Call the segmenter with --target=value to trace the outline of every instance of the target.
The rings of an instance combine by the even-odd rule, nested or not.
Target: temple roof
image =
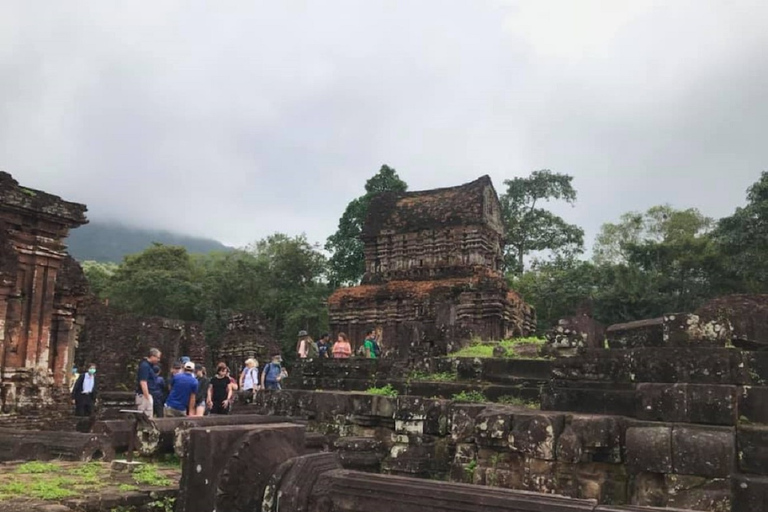
[[[489,188],[493,191],[493,196],[497,197],[489,176],[485,175],[471,182],[459,186],[401,193],[382,193],[372,199],[362,231],[362,237],[375,237],[383,231],[391,231],[395,233],[413,232],[457,225],[486,224],[483,211],[485,190]]]
[[[88,222],[85,216],[87,209],[85,205],[66,201],[57,196],[41,191],[23,187],[8,173],[0,171],[0,209],[6,209],[26,211],[34,215],[40,215],[59,222],[70,227],[78,226]]]

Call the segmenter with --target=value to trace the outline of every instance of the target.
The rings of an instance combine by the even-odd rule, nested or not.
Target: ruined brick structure
[[[268,362],[273,354],[281,352],[279,344],[266,324],[256,312],[233,315],[228,322],[226,332],[222,338],[216,354],[216,361],[224,361],[236,375],[241,369],[245,360],[249,358],[255,358],[261,367]]]
[[[365,256],[365,273],[361,286],[339,289],[329,299],[330,324],[333,332],[347,332],[354,344],[359,343],[368,328],[382,328],[384,350],[403,356],[444,354],[475,336],[485,339],[498,339],[529,334],[535,327],[535,311],[509,289],[502,272],[503,230],[499,201],[489,177],[485,176],[461,186],[417,192],[380,194],[372,200],[362,234]]]
[[[66,384],[67,369],[72,363],[74,345],[78,329],[77,307],[87,294],[87,287],[80,266],[67,255],[63,241],[71,229],[86,223],[84,205],[68,202],[54,195],[22,187],[8,173],[0,172],[0,364],[3,412],[38,408],[50,403],[54,387]]]
[[[91,300],[82,310],[86,320],[79,336],[76,357],[77,364],[84,365],[93,362],[97,364],[101,388],[105,390],[134,390],[137,370],[140,360],[147,355],[149,348],[159,348],[162,352],[161,368],[163,376],[169,374],[172,363],[182,356],[188,356],[195,362],[206,363],[208,355],[203,328],[200,323],[157,317],[139,317],[118,311],[95,300]]]

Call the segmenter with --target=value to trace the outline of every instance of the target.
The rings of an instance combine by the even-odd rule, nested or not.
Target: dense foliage
[[[244,250],[191,256],[181,247],[156,244],[141,253],[126,257],[123,263],[115,268],[86,261],[84,269],[93,289],[100,297],[110,299],[110,304],[138,315],[155,315],[203,322],[209,339],[214,346],[226,327],[227,319],[234,313],[244,311],[259,311],[286,348],[294,346],[296,332],[303,328],[316,334],[328,328],[325,303],[329,290],[326,277],[326,258],[302,236],[292,237],[276,233]]]

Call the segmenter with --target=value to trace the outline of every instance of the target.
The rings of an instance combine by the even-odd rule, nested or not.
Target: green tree
[[[733,288],[756,293],[768,293],[768,214],[768,172],[762,172],[760,179],[747,190],[747,205],[736,209],[734,214],[720,220],[713,235],[720,246],[723,253],[730,283]]]
[[[111,280],[118,268],[118,265],[114,263],[104,263],[90,260],[82,262],[82,267],[89,284],[91,292],[98,297],[102,299],[108,298],[110,294],[110,290]]]
[[[632,212],[623,215],[617,224],[604,224],[596,240],[593,259],[601,270],[600,301],[603,317],[614,319],[629,320],[678,311],[692,311],[721,288],[721,259],[717,246],[709,234],[713,221],[695,209],[677,210],[668,205],[654,206],[643,214]]]
[[[641,245],[648,243],[680,243],[707,234],[713,225],[713,220],[703,215],[696,209],[677,210],[669,205],[660,205],[649,208],[645,213],[629,212],[622,215],[618,223],[604,223],[596,239],[593,251],[593,259],[597,264],[610,263],[626,263],[629,259],[631,252]]]
[[[337,286],[357,284],[364,274],[364,262],[363,243],[360,237],[367,214],[371,198],[380,193],[387,192],[403,192],[407,191],[407,185],[398,175],[395,169],[384,164],[375,176],[369,179],[365,185],[366,193],[350,202],[341,217],[337,231],[327,239],[325,247],[332,255],[329,261],[329,276],[332,286]]]
[[[574,315],[580,308],[589,308],[596,297],[598,280],[597,275],[598,269],[590,262],[568,257],[557,257],[550,260],[533,262],[530,269],[510,279],[511,287],[520,293],[528,303],[535,307],[537,316],[537,329],[541,335],[556,324],[559,319]]]
[[[198,307],[201,296],[201,291],[198,274],[191,258],[184,247],[155,244],[141,253],[127,256],[111,278],[110,287],[112,303],[118,307],[138,315],[149,316],[155,315],[186,320],[200,320]]]
[[[549,170],[533,171],[529,177],[518,177],[504,182],[507,188],[506,192],[501,196],[502,214],[505,226],[507,243],[506,250],[508,267],[517,275],[525,270],[524,257],[532,252],[549,251],[565,257],[582,252],[584,234],[582,229],[575,225],[567,223],[564,219],[541,207],[541,203],[553,200],[562,200],[573,205],[576,200],[576,192],[572,185],[572,177],[564,174],[554,173]]]

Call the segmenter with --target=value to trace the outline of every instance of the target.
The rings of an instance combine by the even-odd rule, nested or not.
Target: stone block
[[[616,324],[609,327],[606,332],[608,344],[611,349],[628,349],[642,347],[660,347],[664,345],[664,331],[663,318],[650,319],[637,321],[621,324]]]
[[[509,448],[532,458],[552,461],[556,460],[556,452],[557,440],[564,428],[565,416],[561,414],[526,412],[514,414],[511,431],[508,438]]]
[[[475,442],[475,419],[487,406],[478,404],[452,403],[449,408],[451,423],[451,437],[454,442],[459,443]]]
[[[635,382],[668,383],[721,384],[734,384],[734,363],[738,364],[738,351],[730,349],[711,348],[706,349],[690,348],[641,348],[631,351],[632,363],[632,370]]]
[[[431,435],[439,435],[443,436],[447,434],[449,430],[449,420],[448,407],[451,401],[436,399],[430,399],[418,396],[400,396],[397,400],[397,410],[395,416],[399,420],[420,422],[422,424],[421,429],[423,433]]]
[[[636,394],[633,389],[610,389],[602,387],[586,387],[589,382],[574,382],[572,387],[559,387],[562,382],[558,381],[546,394],[542,402],[542,409],[556,411],[579,412],[577,413],[629,416],[634,416],[636,407],[635,402]],[[581,385],[585,387],[575,387]]]
[[[768,387],[743,386],[740,390],[738,412],[740,422],[751,424],[768,424],[768,407],[765,406],[768,404]]]
[[[673,470],[663,472],[685,475],[693,475],[713,478],[728,477],[733,471],[735,459],[735,442],[733,429],[718,427],[678,426],[673,427],[672,438],[672,450]]]
[[[711,479],[696,476],[668,474],[664,476],[666,491],[666,507],[677,509],[694,510],[704,510],[710,512],[731,512],[731,498],[730,481],[726,479]]]
[[[670,346],[724,347],[730,339],[731,333],[730,324],[726,321],[704,318],[694,314],[670,314],[663,317],[664,328],[663,332],[665,345]]]
[[[558,491],[557,468],[557,463],[545,460],[529,458],[526,463],[523,484],[524,482],[524,489],[533,492],[548,494],[554,494]]]
[[[533,494],[489,487],[471,486],[420,479],[400,478],[387,475],[366,474],[342,470],[323,473],[312,491],[318,506],[315,510],[332,510],[336,512],[367,512],[382,511],[415,512],[457,510],[464,512],[485,512],[489,510],[531,512],[593,512],[596,504],[590,500],[580,500],[558,496]]]
[[[475,438],[478,445],[482,447],[489,446],[505,447],[507,446],[512,420],[512,416],[509,411],[489,407],[480,413],[475,419]]]
[[[265,488],[275,469],[286,460],[299,455],[304,445],[304,427],[287,424],[271,424],[267,426],[257,425],[191,428],[188,455],[183,461],[179,497],[176,510],[180,512],[209,512],[214,509],[225,510],[243,510],[252,508],[262,501],[261,490]]]
[[[652,473],[669,473],[673,471],[672,458],[672,426],[665,426],[642,425],[629,427],[626,432],[626,463],[629,471],[635,473],[643,472]]]
[[[756,476],[739,474],[734,474],[731,479],[732,505],[732,512],[765,512],[768,501],[768,478],[760,476]]]
[[[764,350],[754,352],[744,352],[744,360],[747,372],[748,381],[744,383],[754,386],[768,386],[768,351]]]
[[[636,388],[637,400],[636,417],[642,420],[653,421],[684,422],[687,417],[687,384],[679,384],[639,383]]]
[[[728,385],[690,384],[686,386],[687,396],[687,422],[694,423],[731,426],[737,424],[737,387]]]
[[[768,426],[740,425],[736,432],[738,451],[738,462],[740,471],[746,473],[768,476]]]
[[[667,501],[667,492],[665,475],[657,473],[648,473],[642,472],[631,476],[628,489],[629,495],[629,500],[632,504],[644,507],[664,507]]]
[[[578,433],[581,443],[581,462],[601,462],[617,464],[622,463],[622,447],[624,442],[626,427],[626,422],[622,417],[612,416],[594,416],[576,415],[570,417],[567,421],[572,429]]]

